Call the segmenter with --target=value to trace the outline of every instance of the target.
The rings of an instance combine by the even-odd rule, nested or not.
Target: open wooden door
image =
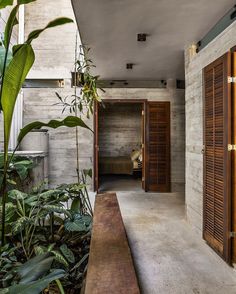
[[[170,192],[170,126],[170,102],[148,102],[147,107],[146,142],[147,155],[146,160],[146,186],[148,191],[165,192]]]
[[[93,164],[94,166],[93,171],[94,169],[93,176],[94,191],[97,192],[99,187],[99,170],[98,166],[99,162],[99,143],[98,128],[99,110],[99,106],[98,102],[95,102],[94,107],[94,159]]]
[[[227,81],[231,74],[231,53],[227,53],[204,69],[204,84],[205,90],[204,113],[204,208],[203,231],[203,237],[212,248],[224,259],[231,264],[231,242],[230,238],[231,222],[231,153],[229,149],[231,142],[231,84]]]

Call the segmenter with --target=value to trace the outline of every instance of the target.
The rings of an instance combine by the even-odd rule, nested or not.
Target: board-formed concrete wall
[[[42,34],[39,39],[33,42],[33,46],[36,54],[36,59],[31,76],[41,78],[46,78],[55,77],[65,79],[65,84],[64,88],[58,89],[48,88],[32,89],[24,89],[24,124],[37,120],[47,121],[51,119],[62,119],[67,113],[62,115],[60,106],[54,104],[58,102],[55,93],[56,90],[63,97],[73,94],[73,90],[70,84],[70,72],[73,68],[74,60],[74,52],[76,28],[76,24],[68,24],[62,27],[50,29]],[[103,94],[103,98],[113,99],[147,99],[151,101],[171,101],[171,145],[172,187],[173,191],[178,190],[184,184],[185,178],[184,157],[185,151],[185,110],[184,91],[172,88],[162,89],[129,89],[106,89],[106,93]],[[62,183],[68,183],[76,181],[76,162],[75,129],[62,128],[57,130],[50,130],[49,134],[50,138],[49,147],[49,180],[50,186],[56,186]],[[34,29],[42,27],[54,18],[61,16],[74,17],[70,2],[66,0],[51,1],[45,0],[38,0],[26,6],[25,15],[25,36]],[[81,168],[92,168],[93,164],[93,134],[87,130],[79,129],[79,152],[81,164]],[[93,120],[85,120],[92,128]]]
[[[202,153],[203,143],[203,68],[224,54],[236,45],[236,24],[235,22],[223,32],[206,47],[197,54],[191,57],[189,49],[185,49],[186,91],[186,171],[186,198],[187,218],[190,223],[196,228],[198,233],[202,233],[203,211],[203,157]]]
[[[172,191],[176,191],[181,190],[185,182],[185,109],[184,90],[176,89],[173,87],[167,87],[166,89],[150,88],[146,89],[142,88],[136,89],[126,89],[122,88],[112,89],[105,89],[106,93],[102,95],[103,99],[146,99],[149,101],[169,101],[171,104],[171,173]],[[167,85],[171,84],[171,79],[169,84]]]
[[[99,152],[100,156],[116,157],[117,156],[130,156],[133,149],[138,150],[141,148],[142,140],[142,104],[112,104],[108,103],[110,104],[105,104],[105,106],[100,108],[99,115]]]
[[[37,88],[24,89],[24,125],[35,120],[48,121],[52,119],[56,119],[61,120],[70,113],[66,112],[62,115],[62,107],[55,104],[59,101],[55,94],[56,90],[63,98],[74,94],[73,88],[71,88],[70,73],[73,69],[74,65],[74,58],[76,34],[77,28],[75,23],[47,30],[36,40],[32,43],[35,51],[36,59],[30,75],[41,79],[46,78],[58,78],[65,79],[65,84],[64,88]],[[76,175],[76,158],[75,135],[75,129],[61,128],[57,130],[50,130],[49,135],[50,139],[49,144],[49,182],[50,186],[57,186],[58,184],[75,182],[77,178]],[[43,27],[50,21],[58,17],[68,17],[74,19],[74,16],[70,1],[64,0],[51,1],[45,0],[37,0],[37,1],[25,6],[25,36],[34,29]],[[87,166],[87,161],[91,167],[92,147],[88,146],[88,141],[91,135],[88,131],[80,130],[81,136],[83,140],[80,145],[80,149],[85,150],[82,160],[83,167]]]

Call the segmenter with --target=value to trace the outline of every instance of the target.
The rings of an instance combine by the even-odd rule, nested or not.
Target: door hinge
[[[143,178],[142,176],[142,182],[146,181],[145,180],[144,176]]]
[[[229,75],[228,79],[228,83],[236,83],[236,77],[230,77]]]
[[[142,116],[144,116],[144,110],[142,110]]]
[[[230,232],[230,238],[235,238],[236,236],[236,232]]]
[[[236,145],[232,144],[228,144],[228,151],[236,151]]]

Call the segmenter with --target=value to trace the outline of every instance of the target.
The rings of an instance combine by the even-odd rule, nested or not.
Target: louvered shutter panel
[[[170,102],[148,102],[148,123],[148,136],[147,140],[148,150],[148,174],[147,183],[149,191],[166,192],[170,191]]]
[[[226,54],[205,68],[204,73],[205,100],[204,111],[204,145],[205,149],[204,156],[204,222],[203,224],[204,228],[203,232],[204,238],[211,247],[226,260],[229,261],[229,250],[230,242],[229,243],[230,218],[230,153],[227,148],[230,141],[230,132],[231,122],[230,111],[231,101],[230,86],[228,80],[230,65],[230,54]]]

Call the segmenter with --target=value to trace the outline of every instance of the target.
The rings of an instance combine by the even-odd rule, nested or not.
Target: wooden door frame
[[[117,103],[138,104],[142,104],[142,109],[144,112],[145,127],[144,146],[144,167],[142,170],[142,176],[145,180],[144,179],[145,184],[143,188],[144,188],[145,192],[147,192],[147,180],[148,162],[147,151],[148,149],[146,148],[147,144],[147,133],[148,129],[147,124],[147,106],[148,100],[146,99],[103,99],[102,102],[105,103],[110,103],[112,102]],[[94,192],[97,192],[99,188],[98,179],[99,181],[99,173],[98,160],[99,138],[98,134],[99,114],[99,103],[95,101],[94,108],[94,136],[93,145],[94,149],[93,168],[93,180]]]
[[[232,208],[231,211],[232,215],[231,219],[232,221],[231,226],[231,230],[232,232],[236,232],[236,152],[235,150],[232,154],[231,175],[232,173],[231,198],[231,204]],[[232,104],[231,109],[232,121],[232,125],[231,129],[232,133],[231,140],[232,138],[232,144],[236,145],[236,120],[235,115],[236,117],[236,85],[234,82],[232,86],[231,96],[231,100]],[[231,259],[232,263],[236,264],[236,237],[233,237],[231,243]],[[236,46],[231,49],[232,55],[232,66],[231,68],[232,72],[232,76],[236,77]]]
[[[231,109],[232,97],[232,88],[230,83],[228,83],[228,75],[227,78],[227,84],[225,83],[224,87],[225,99],[224,106],[228,104],[227,112],[225,116],[225,121],[224,122],[226,126],[226,138],[224,138],[225,144],[225,156],[227,160],[226,166],[224,170],[224,178],[228,178],[228,182],[225,188],[224,193],[229,196],[226,199],[226,203],[224,208],[224,212],[226,217],[226,221],[224,223],[224,252],[225,258],[227,263],[231,264],[232,260],[231,241],[230,233],[232,229],[232,211],[231,213],[232,205],[232,174],[231,170],[232,158],[232,151],[230,155],[228,149],[228,144],[232,144],[232,118],[231,114],[232,108]],[[232,74],[232,54],[229,51],[229,55],[228,62],[224,64],[226,72]],[[225,102],[230,99],[230,103]]]
[[[95,101],[94,103],[94,107],[93,126],[94,133],[93,140],[93,178],[93,188],[94,192],[97,192],[99,187],[99,179],[98,174],[99,176],[98,167],[98,151],[99,153],[98,147],[99,149],[98,142],[98,125],[99,113],[98,111],[99,105],[97,101]]]

